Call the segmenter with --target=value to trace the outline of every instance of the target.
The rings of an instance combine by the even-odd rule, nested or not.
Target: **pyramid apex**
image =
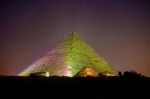
[[[70,40],[71,39],[78,38],[82,39],[81,38],[78,34],[79,33],[73,32],[70,33],[63,38],[65,39],[69,39]]]
[[[74,32],[70,32],[72,33],[68,34],[68,36],[79,36],[78,33]]]
[[[77,33],[75,32],[71,32],[72,35],[77,35]]]

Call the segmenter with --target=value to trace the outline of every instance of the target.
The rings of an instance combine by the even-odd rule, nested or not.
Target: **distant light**
[[[50,76],[49,72],[46,72],[45,75],[45,77],[49,77]]]
[[[66,75],[66,76],[71,77],[73,77],[72,73],[70,72],[72,71],[68,71]]]

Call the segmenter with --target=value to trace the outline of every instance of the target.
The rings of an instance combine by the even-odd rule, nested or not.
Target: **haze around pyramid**
[[[89,66],[93,68],[97,73],[102,72],[108,72],[113,74],[116,75],[116,72],[101,56],[96,53],[93,48],[88,45],[77,33],[73,32],[72,33],[66,36],[62,41],[57,44],[52,48],[44,55],[24,70],[17,75],[22,76],[28,76],[32,73],[41,72],[49,72],[50,75],[61,76],[68,76],[72,77],[73,76],[83,68],[86,66]]]

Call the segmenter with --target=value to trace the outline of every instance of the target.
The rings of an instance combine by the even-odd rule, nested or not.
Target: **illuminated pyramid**
[[[29,66],[29,67],[20,73],[19,72],[19,76],[29,76],[29,75],[34,73],[41,72],[49,73],[50,77],[51,75],[62,76],[73,76],[82,69],[86,66],[88,66],[92,67],[93,70],[98,73],[101,72],[108,72],[113,74],[116,75],[116,73],[110,66],[103,58],[98,56],[94,50],[86,43],[85,43],[83,39],[78,36],[79,35],[73,32],[65,37],[63,40],[51,49],[42,57]]]
[[[87,67],[83,67],[83,69],[82,69],[78,72],[77,72],[75,76],[80,77],[84,77],[91,76],[95,77],[99,75],[91,68],[93,67],[89,67],[85,66]]]

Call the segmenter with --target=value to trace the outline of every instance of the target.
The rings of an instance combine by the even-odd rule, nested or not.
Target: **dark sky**
[[[77,32],[83,38],[101,55],[112,65],[112,67],[119,71],[131,70],[135,70],[145,75],[150,76],[150,26],[150,0],[1,0],[0,3],[0,75],[15,75],[22,70],[48,50],[50,48],[58,42],[63,39],[64,36],[71,32]]]

